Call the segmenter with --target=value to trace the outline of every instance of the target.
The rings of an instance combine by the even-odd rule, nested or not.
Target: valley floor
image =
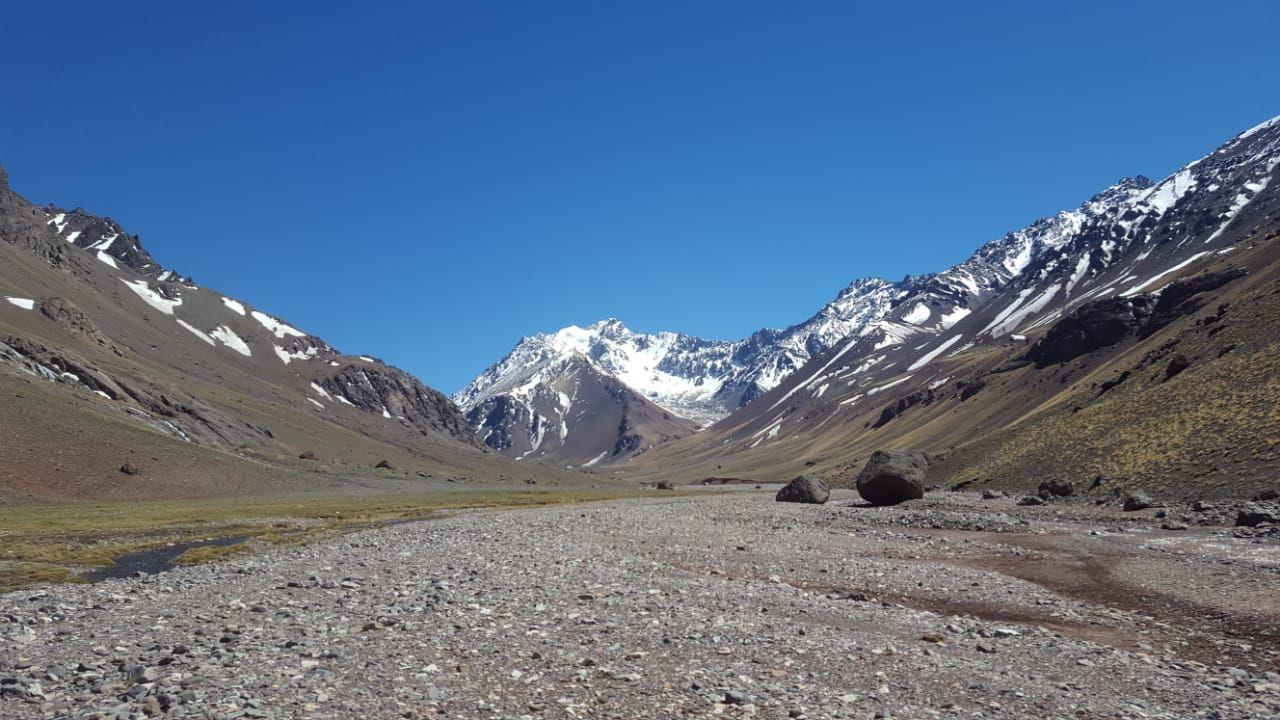
[[[310,718],[649,718],[700,717],[1227,718],[1280,718],[1280,544],[1273,538],[1235,537],[1231,528],[1161,529],[1149,514],[1122,514],[1080,506],[1023,507],[966,493],[943,493],[900,508],[860,508],[842,491],[825,507],[773,503],[772,492],[745,490],[710,496],[667,495],[580,506],[477,512],[342,535],[331,540],[146,577],[0,594],[0,715],[6,718],[167,716]]]

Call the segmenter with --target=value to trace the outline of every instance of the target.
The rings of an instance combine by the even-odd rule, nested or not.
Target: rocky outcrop
[[[447,396],[424,385],[414,377],[394,367],[380,364],[345,365],[329,376],[318,380],[318,384],[334,395],[344,397],[353,405],[367,412],[399,418],[423,434],[440,433],[452,436],[465,443],[477,444],[465,419],[458,407]]]
[[[65,298],[55,296],[41,299],[38,308],[43,316],[64,329],[118,355],[123,354],[76,304]]]
[[[131,400],[146,413],[145,419],[156,428],[200,444],[227,448],[264,447],[273,443],[274,437],[269,429],[239,419],[206,403],[179,389],[148,380],[118,379],[117,383],[123,394],[122,399]]]
[[[913,451],[879,450],[872,455],[857,478],[856,485],[859,494],[872,505],[893,505],[912,499],[918,499],[924,496],[926,475],[929,464],[927,456],[923,452]]]
[[[779,502],[817,504],[825,504],[831,495],[828,485],[820,479],[807,476],[798,476],[781,488],[776,495],[775,500]]]
[[[1026,357],[1040,367],[1066,362],[1103,348],[1113,346],[1130,337],[1145,338],[1179,318],[1191,314],[1201,307],[1197,295],[1216,289],[1246,274],[1242,268],[1225,271],[1205,273],[1171,283],[1157,293],[1151,293],[1129,297],[1116,297],[1087,303],[1057,323],[1028,352]]]

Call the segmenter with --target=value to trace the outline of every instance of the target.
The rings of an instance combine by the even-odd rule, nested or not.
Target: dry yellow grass
[[[194,565],[208,563],[240,555],[250,554],[253,550],[246,542],[222,546],[205,546],[188,549],[176,558],[175,563],[181,565]]]

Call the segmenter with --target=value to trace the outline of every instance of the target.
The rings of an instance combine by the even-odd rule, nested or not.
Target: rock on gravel
[[[1126,496],[1122,506],[1124,511],[1131,512],[1157,507],[1159,506],[1150,496],[1142,492],[1135,492]]]
[[[857,478],[856,487],[861,497],[874,505],[894,505],[908,500],[923,498],[925,490],[925,478],[929,463],[927,456],[920,451],[879,450],[873,453]]]
[[[1235,526],[1254,527],[1264,524],[1280,524],[1280,513],[1275,508],[1256,503],[1248,503],[1238,510]]]
[[[775,498],[776,502],[819,504],[823,504],[827,502],[830,496],[830,491],[828,485],[820,479],[807,476],[798,476],[777,491]]]

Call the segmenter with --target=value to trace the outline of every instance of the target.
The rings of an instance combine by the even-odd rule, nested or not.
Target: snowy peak
[[[1144,176],[1124,177],[1073,208],[1061,211],[982,245],[965,261],[938,273],[908,276],[898,282],[872,277],[855,280],[809,319],[782,330],[765,328],[739,341],[714,341],[672,333],[634,333],[613,317],[584,328],[574,326],[525,339],[503,360],[487,370],[454,398],[464,409],[537,381],[533,376],[547,363],[571,353],[580,354],[597,370],[675,414],[706,425],[720,419],[783,384],[803,366],[838,349],[854,358],[902,356],[902,367],[918,367],[980,343],[1043,327],[1082,303],[1111,294],[1142,292],[1164,277],[1226,244],[1233,224],[1270,206],[1257,200],[1266,196],[1280,156],[1280,121],[1271,120],[1241,134],[1213,152],[1156,183]],[[887,360],[876,373],[896,364]]]

